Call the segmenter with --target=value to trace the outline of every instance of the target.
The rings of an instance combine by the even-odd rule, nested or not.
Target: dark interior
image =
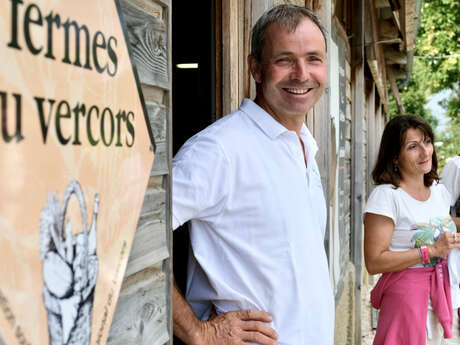
[[[201,0],[199,1],[172,1],[172,8],[172,86],[172,129],[173,135],[172,139],[173,155],[179,150],[186,140],[213,122],[216,117],[216,81],[215,72],[216,68],[215,57],[215,0]],[[185,293],[187,260],[189,241],[188,226],[186,224],[173,232],[173,269],[176,282],[183,293]],[[198,68],[192,69],[181,69],[176,66],[182,63],[198,63]],[[175,338],[174,345],[184,344]]]

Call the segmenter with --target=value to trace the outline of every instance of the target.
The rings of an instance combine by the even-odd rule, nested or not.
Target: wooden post
[[[400,115],[405,114],[405,109],[401,99],[398,87],[397,87],[394,75],[391,69],[391,67],[388,67],[388,71],[387,72],[389,79],[392,93],[398,108],[398,111]]]
[[[373,169],[375,162],[375,144],[380,134],[376,132],[375,111],[375,83],[371,80],[371,89],[368,96],[368,124],[367,155],[367,171],[369,176],[365,179],[367,186],[367,193],[370,193],[372,186],[372,181],[370,175]]]
[[[330,125],[329,98],[330,95],[329,88],[326,88],[325,92],[315,106],[313,112],[314,118],[312,131],[319,148],[316,159],[321,176],[322,185],[324,190],[328,215],[328,222],[326,226],[325,243],[326,252],[329,258],[329,215],[329,203],[330,197],[329,192],[330,186],[329,182],[330,148]],[[323,1],[316,12],[327,32],[327,46],[331,45],[331,6],[329,1]],[[328,71],[329,67],[330,54],[328,50]],[[329,80],[329,75],[328,78],[328,85],[330,85]],[[308,116],[312,116],[311,111]]]
[[[238,0],[226,0],[222,2],[222,76],[222,99],[223,115],[228,114],[237,109],[239,104],[239,88],[238,84],[239,74],[239,64],[238,21],[239,10]]]
[[[364,0],[355,0],[353,3],[354,12],[352,24],[352,59],[353,63],[352,68],[352,147],[352,225],[351,229],[352,245],[352,261],[355,266],[356,277],[355,288],[355,320],[361,320],[361,297],[362,275],[362,243],[363,235],[362,231],[363,227],[362,211],[363,203],[363,183],[364,179],[363,172],[363,122],[365,109],[364,102],[365,91],[364,68]],[[355,337],[357,345],[361,344],[361,322],[355,322]]]
[[[143,0],[123,0],[120,5],[127,25],[127,31],[134,40],[130,43],[134,52],[134,60],[139,76],[151,126],[154,133],[157,146],[155,158],[129,258],[115,313],[112,322],[107,344],[112,345],[136,344],[140,345],[149,344],[155,345],[170,344],[172,339],[171,299],[170,294],[172,274],[172,261],[169,255],[172,251],[171,229],[171,186],[170,182],[172,149],[171,114],[171,31],[171,2]],[[156,44],[161,51],[152,57],[152,44]]]

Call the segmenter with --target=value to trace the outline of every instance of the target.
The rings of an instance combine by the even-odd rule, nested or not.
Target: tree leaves
[[[449,119],[447,129],[440,133],[439,140],[442,144],[437,150],[439,162],[439,167],[443,167],[447,158],[460,153],[460,90],[459,86],[460,76],[460,7],[457,0],[424,0],[422,5],[420,23],[417,37],[414,61],[409,83],[401,89],[401,97],[407,113],[421,116],[426,119],[435,130],[439,123],[429,109],[423,109],[432,94],[448,89],[452,90],[448,99],[441,104],[444,108]],[[396,104],[391,97],[390,104],[390,118],[398,115]]]

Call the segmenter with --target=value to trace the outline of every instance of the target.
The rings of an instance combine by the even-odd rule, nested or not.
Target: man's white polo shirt
[[[333,345],[334,301],[329,277],[327,260],[323,244],[326,222],[326,207],[319,172],[314,157],[318,147],[308,129],[303,125],[300,135],[306,149],[307,167],[296,132],[288,130],[252,101],[245,99],[238,110],[216,122],[187,141],[175,157],[173,163],[173,229],[190,220],[192,253],[189,265],[186,297],[197,315],[202,318],[208,318],[210,300],[219,313],[243,309],[258,309],[271,313],[274,318],[271,326],[279,333],[279,345]]]
[[[460,196],[460,156],[456,156],[450,159],[443,169],[441,173],[441,182],[445,185],[446,189],[451,193],[451,199],[450,203],[453,207]]]

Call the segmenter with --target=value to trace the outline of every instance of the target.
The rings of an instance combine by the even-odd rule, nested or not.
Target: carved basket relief
[[[48,325],[50,345],[86,345],[90,343],[94,292],[98,274],[97,241],[96,225],[99,200],[98,193],[94,197],[92,224],[88,230],[85,199],[80,184],[76,181],[72,181],[65,192],[61,206],[56,194],[54,197],[48,196],[48,200],[41,213],[40,228],[40,253],[43,264],[43,298],[48,318]],[[67,208],[72,194],[78,199],[81,215],[83,232],[76,234],[72,234],[72,225],[66,217]]]

